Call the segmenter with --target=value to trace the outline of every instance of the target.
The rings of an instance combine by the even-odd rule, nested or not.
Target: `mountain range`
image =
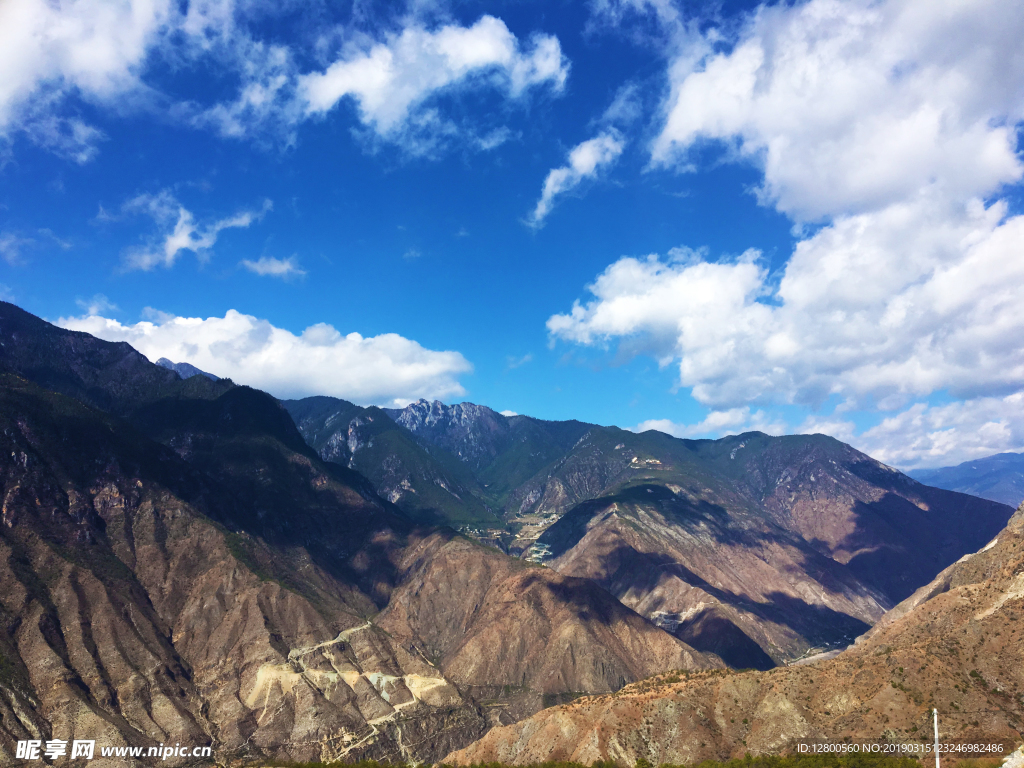
[[[418,401],[401,410],[362,408],[331,397],[284,402],[304,437],[323,459],[360,471],[374,482],[379,493],[416,518],[455,525],[467,534],[565,574],[596,581],[627,605],[699,650],[715,654],[734,667],[768,668],[815,651],[846,645],[950,562],[982,545],[1003,527],[1013,508],[923,485],[830,437],[819,435],[776,437],[754,432],[716,440],[681,440],[653,430],[642,434],[575,421],[553,422],[500,414],[480,405]]]
[[[1024,453],[1002,453],[966,462],[955,466],[932,469],[911,470],[908,475],[928,485],[969,494],[1014,506],[1024,500]]]
[[[1024,649],[1024,503],[1001,533],[976,553],[962,557],[893,609],[854,645],[835,657],[761,672],[710,671],[656,676],[611,694],[585,698],[545,710],[518,723],[494,729],[477,742],[444,758],[446,763],[465,765],[498,762],[515,765],[568,760],[584,764],[610,760],[621,764],[696,764],[705,759],[723,760],[748,754],[776,754],[794,749],[798,740],[822,740],[834,744],[880,740],[919,747],[931,741],[933,708],[940,710],[941,741],[999,745],[1002,750],[983,757],[1004,757],[1024,740],[1024,670],[1019,662]]]
[[[306,445],[287,412],[270,396],[225,380],[181,376],[149,362],[131,347],[56,328],[6,303],[0,306],[0,390],[2,517],[0,528],[0,756],[10,762],[18,739],[95,739],[103,745],[151,746],[164,741],[216,745],[219,760],[268,757],[294,760],[354,759],[431,760],[482,735],[491,725],[527,715],[562,697],[617,688],[661,669],[721,666],[629,609],[595,584],[515,559],[445,529],[418,526],[354,471],[323,461]]]
[[[715,441],[691,441],[588,424],[503,416],[481,405],[416,402],[403,409],[366,408],[329,397],[281,402],[258,390],[152,363],[132,348],[55,327],[9,304],[0,302],[0,758],[12,760],[17,740],[93,738],[106,745],[213,744],[219,759],[436,761],[476,743],[481,751],[505,738],[503,726],[544,722],[549,706],[596,694],[627,702],[643,680],[744,680],[752,692],[767,679],[727,668],[769,668],[847,644],[892,617],[947,568],[997,535],[1014,511],[1005,505],[923,485],[831,438],[818,435],[775,438],[755,432]],[[712,742],[719,755],[731,741],[723,736]]]

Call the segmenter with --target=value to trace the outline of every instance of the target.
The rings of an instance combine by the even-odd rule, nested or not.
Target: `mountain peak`
[[[449,406],[437,400],[430,402],[423,398],[400,409],[383,409],[393,420],[425,442],[445,449],[467,462],[477,465],[496,455],[508,438],[509,426],[505,417],[488,407],[466,402]]]
[[[202,375],[213,381],[219,380],[219,377],[201,370],[187,362],[175,363],[165,357],[161,357],[155,364],[159,366],[175,372],[184,380],[198,375]]]

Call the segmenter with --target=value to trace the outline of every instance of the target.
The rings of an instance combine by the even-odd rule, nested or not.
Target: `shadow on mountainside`
[[[861,620],[823,605],[809,603],[797,597],[778,591],[766,594],[767,602],[761,602],[714,585],[668,555],[657,553],[641,553],[624,544],[605,554],[603,561],[617,567],[597,582],[621,599],[629,592],[651,592],[666,575],[672,576],[689,585],[700,589],[726,606],[748,615],[757,623],[769,622],[786,628],[803,638],[811,645],[834,644],[852,639],[868,630],[870,625]],[[726,643],[727,638],[716,639],[715,630],[725,630],[721,622],[713,621],[706,628],[698,627],[692,640],[687,637],[679,636],[698,650],[721,654],[716,648],[716,643]],[[762,668],[753,663],[757,658],[750,648],[730,631],[729,647],[735,646],[740,655],[752,655],[750,659],[744,659],[743,666]],[[649,613],[656,612],[660,606],[655,599],[645,607]],[[745,631],[734,623],[735,630],[750,638]]]
[[[611,628],[617,620],[627,619],[631,616],[640,621],[646,621],[590,579],[563,576],[553,579],[543,572],[526,576],[521,583],[523,596],[532,607],[540,611],[544,616],[544,606],[540,596],[531,591],[535,588],[546,591],[560,603],[571,609],[577,619],[588,624],[597,623]]]
[[[755,669],[764,671],[773,668],[776,664],[757,643],[716,607],[711,607],[704,610],[680,624],[673,634],[699,651],[716,653],[729,666],[735,669]]]
[[[246,533],[275,547],[303,547],[321,567],[342,580],[355,582],[382,608],[400,578],[392,558],[414,526],[402,512],[377,496],[372,486],[359,473],[321,460],[303,440],[287,412],[270,395],[245,387],[236,387],[213,400],[164,398],[137,409],[131,422],[155,440],[165,444],[215,482],[216,503],[208,505],[208,514],[231,531]]]
[[[964,502],[969,501],[976,514],[969,516],[963,514],[963,505],[956,504],[958,494],[942,492],[942,497],[921,485],[921,503],[928,508],[923,509],[894,492],[887,492],[877,501],[868,503],[857,501],[852,509],[857,528],[832,549],[836,554],[848,553],[847,567],[861,581],[875,588],[896,604],[912,594],[914,590],[930,581],[940,571],[964,555],[978,550],[999,533],[1012,513],[1011,507],[962,495]]]
[[[610,513],[615,505],[650,505],[672,522],[690,532],[699,527],[712,535],[718,543],[745,546],[752,546],[774,535],[764,531],[752,532],[730,526],[729,511],[720,505],[703,500],[695,502],[679,497],[665,486],[654,484],[643,484],[626,488],[617,494],[581,502],[567,512],[541,535],[537,542],[549,546],[552,558],[559,557],[578,543],[586,534],[593,519],[604,513]]]

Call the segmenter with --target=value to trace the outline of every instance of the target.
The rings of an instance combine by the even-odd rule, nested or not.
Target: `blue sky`
[[[390,406],[421,397],[483,403],[500,410],[708,437],[755,428],[772,432],[825,431],[900,467],[933,466],[1024,447],[1024,290],[1021,124],[1024,119],[1024,19],[1012,0],[677,4],[666,0],[559,2],[264,3],[253,0],[70,2],[11,0],[0,15],[0,295],[49,319],[290,397],[321,393]]]

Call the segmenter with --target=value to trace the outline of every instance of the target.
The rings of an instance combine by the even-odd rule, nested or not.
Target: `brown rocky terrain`
[[[436,538],[407,549],[399,566],[409,573],[375,622],[397,636],[416,638],[427,657],[454,679],[469,686],[509,686],[549,694],[579,691],[613,691],[638,678],[645,669],[698,669],[722,666],[720,661],[698,653],[645,620],[588,580],[565,577],[545,568],[499,556],[467,539],[450,540],[438,549]]]
[[[487,724],[440,671],[363,619],[376,610],[369,597],[330,576],[300,552],[288,568],[278,567],[279,555],[255,538],[218,527],[181,496],[191,472],[173,453],[130,432],[110,418],[24,382],[6,381],[0,391],[3,434],[3,522],[0,533],[4,668],[0,682],[8,707],[0,724],[0,751],[13,760],[13,741],[22,738],[95,738],[99,744],[151,746],[162,741],[214,745],[221,756],[267,753],[289,759],[330,759],[346,754],[404,755],[405,741],[395,731],[399,707],[408,731],[449,726],[451,745],[483,733]],[[301,584],[294,581],[295,570],[304,572]]]
[[[699,760],[786,751],[799,739],[880,739],[914,743],[929,739],[931,707],[939,709],[942,739],[1020,744],[1024,737],[1024,669],[1019,662],[1024,651],[1024,505],[992,542],[946,569],[894,609],[853,646],[834,658],[762,672],[710,672],[659,677],[633,684],[614,694],[580,699],[570,704],[548,709],[524,721],[490,731],[482,740],[445,758],[454,765],[495,761],[517,764],[554,760],[636,762],[692,764]]]
[[[1013,509],[990,502],[925,486],[824,435],[772,437],[756,432],[717,440],[680,440],[658,432],[640,434],[576,422],[544,422],[524,416],[506,417],[482,406],[420,401],[400,410],[365,409],[328,397],[286,403],[308,443],[324,458],[364,470],[379,490],[412,514],[431,514],[456,524],[469,535],[570,575],[594,580],[637,611],[700,650],[721,656],[730,666],[764,668],[847,644],[890,608],[963,554],[977,548],[1003,526]],[[491,510],[504,513],[504,525],[495,522]]]
[[[617,482],[607,494],[555,513],[534,547],[545,563],[562,573],[593,579],[633,608],[699,649],[718,654],[732,666],[764,668],[819,650],[843,646],[874,623],[883,613],[960,556],[981,546],[1005,524],[1013,509],[1000,504],[924,486],[823,434],[774,438],[756,432],[714,441],[681,441],[659,433],[633,434],[594,431],[588,434],[550,481],[584,492],[585,480],[598,489]]]
[[[587,502],[566,515],[542,538],[555,548],[549,566],[561,573],[590,578],[608,589],[625,604],[698,647],[720,654],[732,667],[766,669],[805,653],[809,648],[848,643],[879,619],[890,604],[885,595],[863,584],[841,564],[815,550],[803,538],[760,516],[735,508],[728,514],[721,507],[673,493],[662,486],[640,485],[609,498]],[[582,536],[566,550],[556,535],[572,526],[586,528]]]
[[[99,744],[212,743],[219,760],[264,757],[292,760],[378,759],[431,760],[480,736],[492,723],[531,714],[550,697],[605,690],[679,664],[705,667],[715,663],[636,615],[598,587],[523,564],[444,530],[417,528],[357,473],[322,461],[303,441],[286,412],[266,394],[201,377],[167,382],[132,348],[64,332],[4,304],[0,320],[0,381],[0,515],[0,753],[7,760],[19,738],[96,738]],[[555,647],[536,641],[529,654],[506,653],[499,664],[474,662],[495,637],[514,638],[522,625],[551,628],[567,641]],[[24,367],[23,345],[54,357],[51,367]],[[485,600],[471,603],[459,583],[469,573]],[[15,374],[32,373],[72,397],[50,392]],[[127,421],[77,401],[106,404]],[[562,662],[567,647],[581,660],[577,667]],[[42,326],[49,348],[31,335]],[[478,643],[461,645],[462,632]]]

